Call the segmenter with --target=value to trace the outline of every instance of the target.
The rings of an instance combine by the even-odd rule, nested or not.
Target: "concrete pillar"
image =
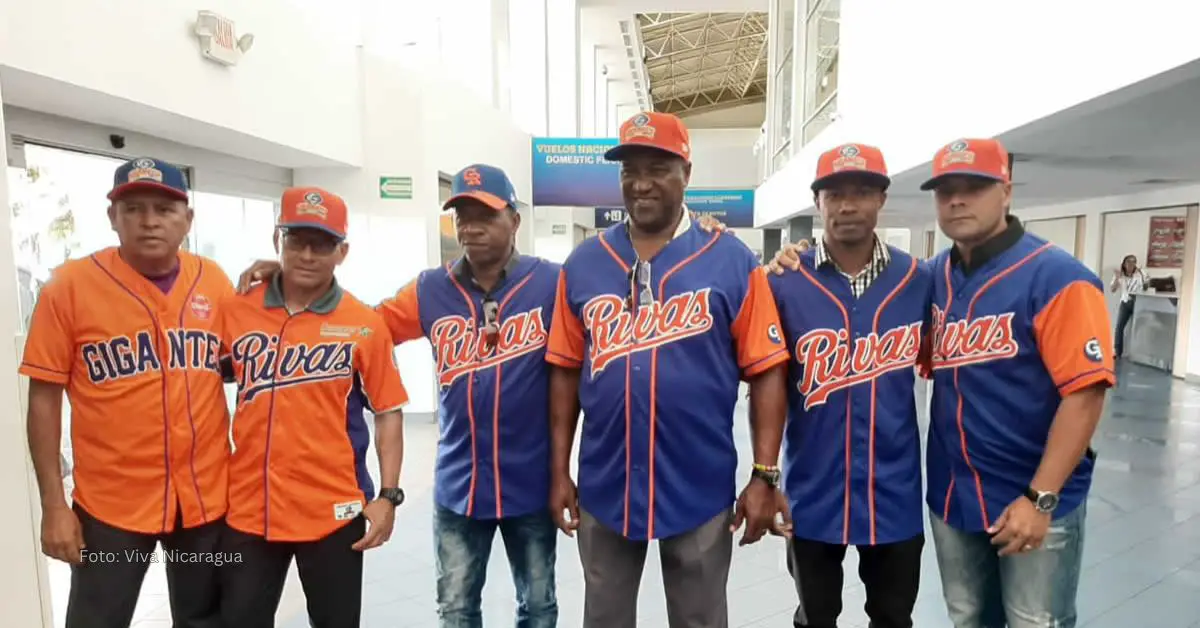
[[[0,484],[0,502],[6,506],[6,516],[0,519],[0,565],[6,566],[0,572],[0,608],[5,616],[4,625],[38,628],[52,628],[51,593],[47,578],[46,561],[40,551],[40,504],[26,443],[24,392],[27,386],[16,373],[25,337],[20,332],[17,277],[13,253],[11,212],[0,210],[0,241],[7,253],[0,253],[0,302],[7,304],[0,307],[0,338],[11,339],[0,345],[0,477],[5,478]],[[0,145],[0,164],[7,165],[7,137],[0,112],[0,138],[6,138]],[[9,208],[7,176],[0,176],[0,207]]]
[[[798,216],[788,220],[788,228],[787,241],[791,243],[795,243],[801,240],[807,240],[811,243],[815,244],[813,236],[814,217],[810,215],[805,216]]]
[[[770,262],[782,247],[783,233],[783,229],[763,229],[763,262]]]

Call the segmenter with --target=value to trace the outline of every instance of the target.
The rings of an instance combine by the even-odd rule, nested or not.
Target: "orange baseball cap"
[[[345,239],[348,229],[348,211],[344,200],[336,195],[317,187],[293,187],[284,191],[281,202],[280,214],[277,226],[282,229],[301,228],[311,228],[324,231],[340,239]]]
[[[886,190],[891,182],[882,152],[878,147],[862,144],[852,143],[840,146],[821,154],[818,160],[816,176],[810,188],[815,192],[831,185],[838,180],[850,176],[863,178]]]
[[[921,185],[921,190],[931,190],[937,187],[944,177],[952,175],[965,175],[986,178],[1005,183],[1010,183],[1009,154],[998,139],[959,139],[945,146],[936,153],[932,162],[932,177]]]
[[[645,147],[657,149],[683,158],[690,162],[690,136],[687,128],[681,119],[671,114],[658,112],[643,112],[635,115],[621,125],[619,136],[619,144],[605,153],[605,159],[611,161],[621,161],[632,147]]]

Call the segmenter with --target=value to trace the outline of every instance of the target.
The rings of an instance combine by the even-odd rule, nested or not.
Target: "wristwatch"
[[[393,506],[398,507],[404,502],[405,498],[404,491],[400,488],[384,488],[379,491],[379,498],[389,501]]]
[[[1025,490],[1025,496],[1033,502],[1038,512],[1045,514],[1053,513],[1059,503],[1059,496],[1057,493],[1045,491],[1038,491],[1028,486]]]
[[[777,466],[769,465],[765,465],[754,463],[751,474],[752,478],[757,478],[765,482],[773,489],[777,489],[780,483],[781,474],[780,470]]]

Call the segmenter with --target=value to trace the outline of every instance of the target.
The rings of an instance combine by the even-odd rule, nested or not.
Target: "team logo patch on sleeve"
[[[1100,342],[1097,338],[1092,338],[1086,342],[1083,349],[1085,357],[1092,362],[1099,363],[1103,361],[1104,355]]]
[[[777,325],[773,324],[768,326],[767,333],[769,339],[772,343],[777,344],[782,344],[782,339]]]

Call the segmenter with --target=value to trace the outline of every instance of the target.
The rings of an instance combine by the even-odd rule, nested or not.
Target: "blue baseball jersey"
[[[579,453],[578,485],[580,506],[606,526],[628,538],[639,540],[669,537],[695,529],[734,504],[738,457],[731,432],[740,377],[751,377],[785,362],[787,357],[778,327],[778,317],[765,274],[753,253],[737,237],[707,232],[689,223],[652,259],[639,263],[625,224],[619,224],[580,245],[565,262],[560,280],[547,360],[560,367],[581,369],[579,397],[584,416]]]
[[[816,265],[815,250],[802,253],[800,270],[770,277],[790,357],[789,368],[789,412],[784,441],[785,488],[791,506],[795,536],[832,544],[870,545],[903,541],[923,533],[923,516],[920,439],[914,393],[917,360],[921,348],[933,277],[928,266],[890,246],[890,262],[857,300],[847,279],[833,267]]]
[[[474,284],[464,260],[426,271],[379,308],[397,343],[424,336],[432,344],[439,394],[439,439],[435,476],[435,500],[438,505],[470,518],[485,519],[519,516],[547,509],[549,494],[549,373],[545,354],[560,266],[540,258],[514,255],[498,285],[488,294]],[[494,325],[488,329],[488,309],[495,309]]]
[[[931,417],[927,449],[927,502],[933,513],[955,528],[970,532],[986,530],[1010,503],[1025,493],[1042,459],[1051,426],[1062,398],[1092,385],[1114,385],[1111,327],[1100,279],[1066,251],[1024,231],[1019,222],[1012,218],[1007,232],[973,250],[968,268],[953,249],[937,255],[932,262],[934,277],[931,366],[933,381]],[[1062,489],[1055,517],[1066,516],[1087,499],[1095,458],[1089,448]]]

